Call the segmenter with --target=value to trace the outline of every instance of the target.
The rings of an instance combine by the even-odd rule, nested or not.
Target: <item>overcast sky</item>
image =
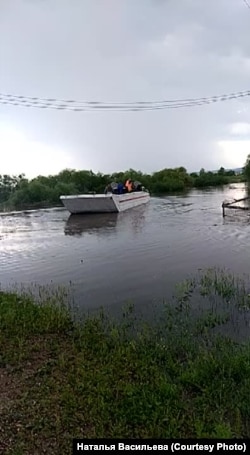
[[[0,93],[84,101],[123,102],[205,97],[250,89],[250,10],[242,0],[0,0]],[[184,166],[189,170],[241,167],[250,151],[250,136],[249,97],[199,107],[143,112],[73,112],[0,105],[0,146],[1,156],[0,173],[24,173],[29,177],[56,173],[64,168],[91,169],[95,172],[110,172],[134,168],[150,173],[166,167]]]

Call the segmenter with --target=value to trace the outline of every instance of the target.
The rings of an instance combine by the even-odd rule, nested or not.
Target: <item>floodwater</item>
[[[244,185],[238,183],[233,190],[228,187],[221,189],[193,190],[187,195],[152,198],[150,204],[119,214],[69,216],[68,212],[62,209],[55,209],[20,212],[0,215],[0,280],[2,288],[19,283],[26,285],[37,283],[42,285],[55,284],[70,285],[74,291],[75,300],[80,307],[92,309],[102,306],[117,308],[129,301],[142,305],[149,305],[153,302],[159,302],[172,294],[175,284],[193,275],[200,269],[211,267],[225,267],[236,274],[241,275],[249,272],[250,260],[250,226],[248,212],[234,213],[223,219],[221,205],[223,200],[244,197]]]

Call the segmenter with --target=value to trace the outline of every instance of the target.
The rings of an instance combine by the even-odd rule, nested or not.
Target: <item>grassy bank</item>
[[[127,308],[121,321],[114,321],[102,312],[97,316],[89,316],[73,323],[70,310],[63,302],[56,304],[49,299],[36,305],[28,296],[1,292],[0,297],[0,452],[7,454],[70,454],[72,437],[166,437],[194,437],[250,437],[250,346],[248,342],[237,342],[228,336],[238,318],[247,317],[249,309],[248,291],[231,276],[208,271],[197,280],[188,280],[178,287],[174,302],[162,304],[162,315],[153,327],[136,318],[131,307]],[[227,326],[226,335],[220,330]]]

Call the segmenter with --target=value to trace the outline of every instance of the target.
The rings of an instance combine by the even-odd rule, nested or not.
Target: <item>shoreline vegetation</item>
[[[160,195],[181,192],[186,192],[193,188],[198,188],[217,187],[231,183],[246,182],[245,172],[237,175],[234,170],[226,171],[223,167],[217,172],[212,172],[201,169],[200,172],[188,174],[184,167],[179,167],[174,169],[163,169],[152,174],[143,174],[142,172],[131,169],[124,172],[119,172],[112,174],[103,174],[85,170],[80,171],[65,169],[56,175],[46,176],[39,176],[33,179],[29,180],[22,174],[18,176],[0,175],[0,211],[22,210],[55,207],[61,207],[60,199],[60,195],[77,194],[81,194],[90,192],[103,193],[105,187],[112,181],[124,182],[129,178],[140,181],[153,195]]]
[[[250,368],[249,317],[250,301],[248,284],[222,270],[209,269],[177,286],[174,301],[162,303],[161,310],[153,325],[138,317],[132,304],[125,308],[119,320],[114,320],[104,309],[94,315],[77,315],[76,309],[70,307],[68,297],[58,291],[53,297],[40,293],[39,302],[26,291],[21,293],[6,291],[0,292],[0,318],[1,322],[0,341],[0,452],[9,455],[72,453],[72,437],[88,438],[250,438]]]

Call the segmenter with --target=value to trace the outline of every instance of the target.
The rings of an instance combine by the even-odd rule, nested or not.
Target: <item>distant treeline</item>
[[[124,172],[119,172],[112,174],[95,173],[85,170],[79,171],[66,169],[62,171],[57,175],[46,176],[39,176],[31,180],[27,179],[24,174],[18,176],[0,175],[0,210],[9,210],[40,207],[46,207],[60,205],[60,195],[77,194],[92,192],[102,193],[107,184],[113,181],[120,182],[124,182],[129,178],[140,181],[152,194],[164,194],[185,191],[194,187],[204,188],[211,186],[218,186],[230,183],[245,181],[245,174],[237,175],[232,170],[226,171],[223,167],[217,172],[207,172],[202,168],[200,172],[188,174],[184,167],[180,167],[173,169],[164,169],[152,174],[145,174],[141,172],[130,169]]]

